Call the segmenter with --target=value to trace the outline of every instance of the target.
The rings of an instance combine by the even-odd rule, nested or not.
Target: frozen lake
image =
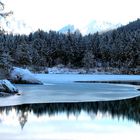
[[[35,74],[35,77],[42,81],[44,83],[71,83],[75,81],[139,81],[140,83],[140,75],[109,75],[103,74],[99,75],[95,74]]]
[[[99,101],[104,101],[117,100],[130,98],[135,97],[140,95],[140,90],[139,92],[136,88],[136,86],[124,84],[118,84],[98,83],[54,83],[56,84],[40,85],[16,85],[16,86],[22,93],[19,97],[18,95],[2,98],[0,98],[0,106],[20,105],[21,104],[39,103],[43,103],[68,102],[80,102]]]
[[[126,99],[139,96],[140,95],[140,91],[138,91],[139,85],[120,84],[100,83],[77,83],[74,81],[111,81],[115,80],[124,81],[138,81],[140,78],[140,76],[134,75],[94,75],[64,74],[36,74],[35,76],[41,81],[45,84],[43,85],[36,85],[32,84],[32,85],[19,84],[15,85],[20,91],[22,93],[20,96],[16,95],[10,97],[0,98],[0,106],[21,105],[21,104],[42,103],[55,103],[72,102],[86,102],[93,101],[91,102],[98,101],[106,101],[115,100]]]

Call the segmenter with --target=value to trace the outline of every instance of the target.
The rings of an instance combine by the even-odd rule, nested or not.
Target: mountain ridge
[[[93,34],[97,32],[101,32],[100,33],[115,29],[122,26],[122,24],[118,23],[119,24],[114,24],[110,22],[106,21],[103,21],[91,20],[89,23],[82,26],[77,26],[73,24],[68,24],[63,26],[59,29],[57,30],[58,32],[66,34],[69,30],[72,34],[73,33],[77,31],[79,31],[82,35]],[[7,31],[8,33],[19,34],[28,34],[32,32],[36,32],[34,30],[23,21],[21,20],[17,20],[13,17],[8,20],[2,20],[2,26],[6,32]],[[54,29],[49,29],[52,30]]]
[[[74,26],[76,25],[69,24],[65,26],[58,30],[58,32],[63,33],[67,33],[69,30],[72,34],[73,33],[77,30],[78,30],[84,35],[91,34],[89,33],[93,34],[97,32],[105,32],[110,30],[117,29],[117,28],[122,26],[122,24],[118,23],[119,24],[114,24],[110,22],[104,21],[99,21],[93,20],[86,25],[82,27],[79,27],[81,28]]]

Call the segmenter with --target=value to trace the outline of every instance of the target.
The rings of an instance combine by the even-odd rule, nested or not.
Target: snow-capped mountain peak
[[[67,25],[58,30],[58,32],[63,33],[68,33],[68,31],[72,33],[76,32],[79,33],[79,32],[83,34],[84,35],[91,33],[92,34],[97,32],[101,33],[107,31],[115,29],[121,26],[121,24],[113,24],[109,22],[103,21],[99,21],[93,20],[91,21],[87,24],[82,26],[78,26],[77,24],[77,26],[70,24]],[[28,33],[35,31],[23,21],[19,20],[17,20],[13,17],[7,20],[3,19],[1,19],[1,24],[4,30],[10,33],[10,32],[14,34],[30,34]]]
[[[83,28],[81,29],[80,30],[82,34],[86,34],[98,32],[104,32],[110,30],[115,29],[121,26],[121,24],[113,24],[109,22],[103,21],[96,21],[94,20],[92,21]]]
[[[77,30],[78,30],[84,35],[91,33],[101,32],[99,33],[115,29],[121,26],[121,24],[113,24],[109,22],[101,21],[92,20],[91,22],[90,22],[86,25],[79,28],[74,26],[75,25],[70,25],[70,24],[66,26],[63,27],[59,30],[58,31],[62,33],[67,33],[69,31],[72,33],[76,31]]]
[[[67,25],[63,27],[59,30],[58,31],[58,32],[63,33],[67,33],[69,30],[72,34],[75,30],[75,29],[74,25],[68,24],[70,25]]]

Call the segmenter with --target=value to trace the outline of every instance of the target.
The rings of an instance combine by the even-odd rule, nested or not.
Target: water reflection
[[[56,103],[38,104],[34,104],[24,105],[9,107],[0,107],[0,117],[4,116],[5,113],[7,117],[14,109],[17,117],[22,129],[23,129],[25,125],[28,121],[28,114],[29,114],[33,113],[35,116],[40,117],[44,115],[50,116],[58,115],[61,113],[65,113],[67,116],[68,118],[70,115],[74,115],[77,119],[80,116],[81,112],[86,112],[86,114],[92,118],[90,119],[94,119],[96,115],[100,112],[103,115],[108,115],[112,117],[112,119],[114,118],[131,120],[138,124],[140,124],[140,97],[136,97],[136,98],[124,100],[115,101],[111,101],[93,102],[73,103]],[[2,118],[1,121],[2,123]]]

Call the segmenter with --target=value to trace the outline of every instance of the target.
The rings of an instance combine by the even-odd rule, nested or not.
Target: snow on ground
[[[44,83],[63,83],[67,82],[82,81],[140,81],[140,75],[105,75],[101,74],[103,75],[89,74],[36,74],[35,77]]]
[[[139,81],[140,83],[140,75],[125,75],[103,74],[96,73],[92,74],[78,74],[80,73],[84,73],[86,72],[81,69],[76,69],[62,68],[64,67],[60,65],[60,66],[55,67],[46,69],[48,70],[48,74],[34,74],[27,69],[25,69],[14,67],[12,71],[11,72],[11,76],[12,80],[18,81],[19,80],[28,81],[28,83],[37,83],[41,81],[41,82],[46,84],[57,83],[75,82],[76,81]]]
[[[12,84],[10,81],[6,80],[0,80],[0,95],[4,95],[5,94],[6,96],[6,93],[18,93],[18,89],[13,85]]]
[[[86,69],[82,68],[77,69],[65,67],[64,65],[60,64],[59,65],[49,68],[50,67],[46,67],[45,72],[49,73],[50,74],[87,74],[87,72],[91,74],[109,74],[109,72],[106,72],[104,71],[100,68],[92,68],[88,69],[88,72]]]
[[[5,90],[9,90],[9,92],[16,93],[18,92],[18,90],[10,81],[6,80],[1,80],[1,85],[7,89]]]
[[[14,82],[19,83],[17,82],[21,83],[20,82],[30,83],[41,84],[41,82],[36,78],[34,74],[29,71],[28,69],[24,69],[16,67],[14,67],[10,74],[10,77]]]
[[[57,67],[47,68],[46,68],[49,74],[74,74],[85,73],[87,72],[83,69],[75,69],[67,68],[59,66],[55,66]]]

